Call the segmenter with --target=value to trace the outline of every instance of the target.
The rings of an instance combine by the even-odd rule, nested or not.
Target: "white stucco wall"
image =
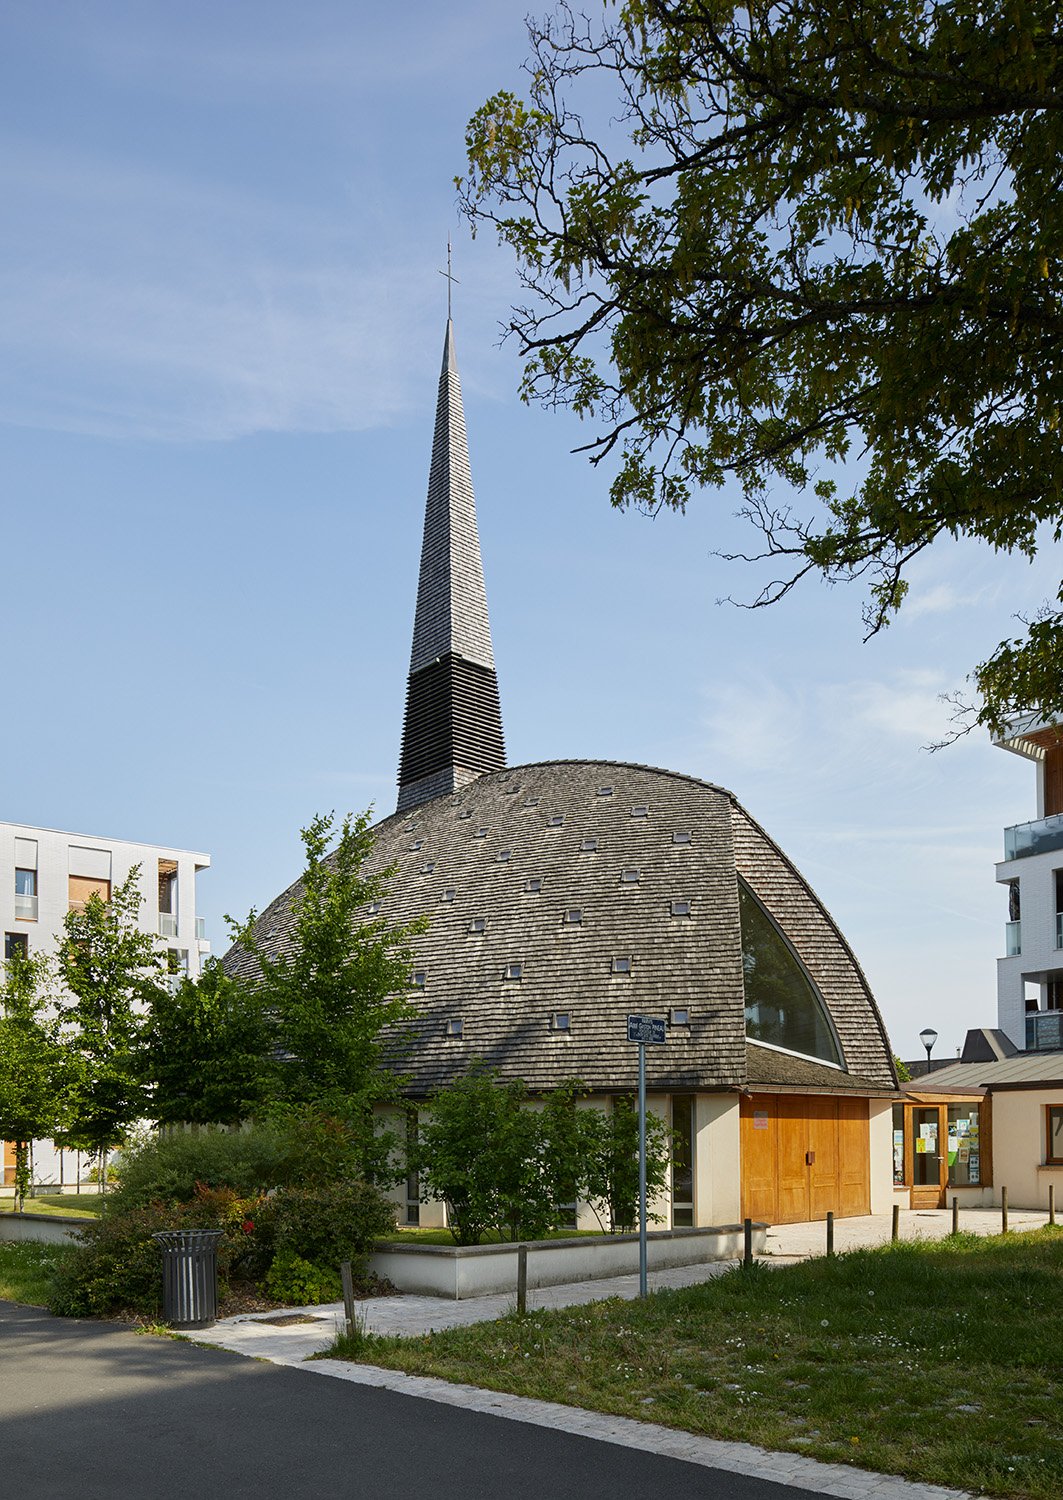
[[[892,1143],[892,1113],[893,1101],[889,1099],[869,1099],[870,1207],[872,1214],[883,1214],[891,1212],[894,1198]]]
[[[1046,1151],[1046,1105],[1063,1105],[1063,1083],[1053,1088],[1040,1090],[1008,1090],[992,1093],[993,1202],[1000,1203],[1000,1188],[1007,1187],[1010,1208],[1048,1209],[1048,1184],[1054,1184],[1057,1207],[1063,1219],[1063,1167],[1044,1166]]]

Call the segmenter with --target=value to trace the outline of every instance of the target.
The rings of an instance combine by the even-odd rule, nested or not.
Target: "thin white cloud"
[[[908,623],[929,615],[947,614],[956,610],[994,602],[1000,596],[1000,585],[987,584],[979,588],[962,590],[945,581],[923,590],[913,591],[905,601],[900,617]]]

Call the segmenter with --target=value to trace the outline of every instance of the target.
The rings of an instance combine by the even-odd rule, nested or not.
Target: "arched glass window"
[[[739,880],[739,896],[745,996],[746,1035],[751,1039],[841,1067],[843,1061],[823,1000],[797,956],[771,917],[750,890]]]

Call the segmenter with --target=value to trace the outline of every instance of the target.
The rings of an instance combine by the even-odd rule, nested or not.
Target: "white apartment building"
[[[1008,891],[1008,918],[1005,931],[1005,956],[998,959],[998,1026],[1022,1051],[1063,1051],[1063,722],[1045,722],[1029,716],[1014,721],[996,744],[1034,763],[1036,771],[1036,819],[1004,829],[1004,860],[996,866],[996,878]]]
[[[155,936],[174,987],[186,976],[197,979],[211,947],[196,907],[196,876],[211,865],[209,854],[0,822],[0,920],[6,960],[16,952],[52,954],[56,951],[67,912],[96,892],[106,900],[136,867],[141,896],[140,927]],[[34,1179],[40,1183],[66,1183],[78,1180],[82,1165],[75,1152],[61,1152],[49,1142],[37,1142],[34,1148]],[[13,1152],[4,1147],[2,1181],[8,1185],[13,1179]]]

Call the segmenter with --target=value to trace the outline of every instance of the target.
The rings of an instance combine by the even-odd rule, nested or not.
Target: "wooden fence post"
[[[528,1249],[526,1245],[519,1245],[517,1252],[517,1277],[516,1310],[519,1315],[523,1316],[527,1309],[527,1263]]]
[[[833,1211],[828,1211],[826,1217],[826,1252],[828,1256],[833,1256],[834,1252],[834,1216]]]
[[[900,1212],[899,1203],[893,1202],[892,1211],[891,1239],[894,1243],[899,1240],[899,1216]]]
[[[1051,1182],[1048,1187],[1048,1202],[1049,1224],[1054,1226],[1056,1222],[1055,1211],[1055,1185]]]
[[[1001,1192],[1002,1234],[1008,1234],[1008,1191],[1006,1186],[1002,1186]]]
[[[348,1337],[353,1337],[356,1332],[356,1321],[352,1270],[350,1261],[343,1261],[340,1268],[346,1324],[346,1330]]]
[[[959,1209],[958,1198],[954,1196],[952,1202],[952,1223],[951,1234],[957,1235],[959,1231]]]
[[[744,1240],[743,1264],[747,1267],[753,1265],[752,1230],[752,1222],[749,1217],[743,1220]]]

